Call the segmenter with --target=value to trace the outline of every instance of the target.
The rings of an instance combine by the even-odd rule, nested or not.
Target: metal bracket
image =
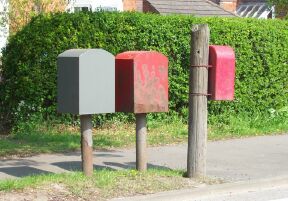
[[[208,69],[209,68],[213,68],[213,66],[211,65],[192,65],[189,67],[194,68],[199,68],[203,67]]]
[[[188,93],[191,94],[193,96],[211,96],[212,94],[196,93]]]

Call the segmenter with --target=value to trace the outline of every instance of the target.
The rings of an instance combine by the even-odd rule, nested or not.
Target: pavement
[[[266,136],[227,140],[222,141],[208,142],[207,165],[207,175],[214,178],[220,178],[226,182],[235,183],[244,182],[244,186],[249,186],[249,182],[265,180],[271,181],[276,178],[288,182],[288,135],[281,135],[277,136]],[[19,178],[33,174],[54,173],[59,173],[77,170],[81,170],[81,157],[80,152],[72,152],[74,153],[54,154],[46,154],[23,158],[19,158],[8,160],[0,160],[0,180],[11,178]],[[187,144],[155,147],[148,148],[149,167],[157,167],[177,169],[186,169]],[[113,150],[103,151],[99,150],[94,152],[94,168],[99,169],[103,168],[120,169],[135,168],[135,149],[122,149],[120,150]]]

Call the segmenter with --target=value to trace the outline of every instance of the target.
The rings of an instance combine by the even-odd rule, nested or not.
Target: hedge
[[[242,113],[248,114],[259,113],[266,113],[270,108],[279,109],[288,105],[288,21],[232,18],[201,18],[189,16],[163,16],[152,14],[130,13],[108,13],[104,12],[92,13],[87,12],[71,14],[61,13],[37,16],[25,27],[10,39],[9,44],[3,52],[2,75],[4,79],[0,88],[0,101],[2,122],[5,118],[14,121],[20,118],[25,118],[35,112],[42,113],[47,117],[56,115],[56,59],[59,53],[71,48],[103,48],[114,54],[129,50],[154,50],[162,52],[169,57],[170,111],[186,116],[188,100],[188,78],[191,25],[201,23],[208,23],[211,31],[211,44],[232,46],[236,52],[237,63],[236,92],[236,99],[232,102],[209,102],[209,113],[214,116],[223,113],[230,115]]]

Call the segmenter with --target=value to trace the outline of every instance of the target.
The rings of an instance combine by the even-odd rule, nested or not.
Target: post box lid
[[[141,57],[146,54],[147,55],[155,55],[164,57],[168,60],[166,56],[161,53],[160,53],[156,51],[128,51],[121,53],[116,56],[116,59],[128,59],[126,60],[136,59],[141,56]]]
[[[102,53],[109,54],[114,57],[111,53],[106,51],[102,49],[71,49],[69,50],[68,50],[58,55],[58,58],[63,57],[73,57],[75,58],[83,56],[88,53],[95,53],[97,54]]]
[[[235,60],[235,56],[234,49],[232,47],[228,46],[212,45],[209,46],[210,50],[210,54],[214,54],[218,56],[214,57],[217,59],[218,58],[224,59],[226,58],[231,60]]]

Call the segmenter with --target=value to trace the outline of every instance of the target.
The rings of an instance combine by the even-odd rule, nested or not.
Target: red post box
[[[212,100],[234,100],[235,82],[235,55],[234,51],[231,47],[227,46],[219,46],[213,45],[209,47],[209,63],[211,67],[209,70],[208,87],[208,93],[210,94],[209,99]]]
[[[121,53],[116,56],[116,67],[115,71],[116,75],[115,85],[116,97],[116,111],[119,112],[147,113],[154,112],[168,112],[168,61],[167,57],[160,53],[153,51],[130,51],[128,52]]]

